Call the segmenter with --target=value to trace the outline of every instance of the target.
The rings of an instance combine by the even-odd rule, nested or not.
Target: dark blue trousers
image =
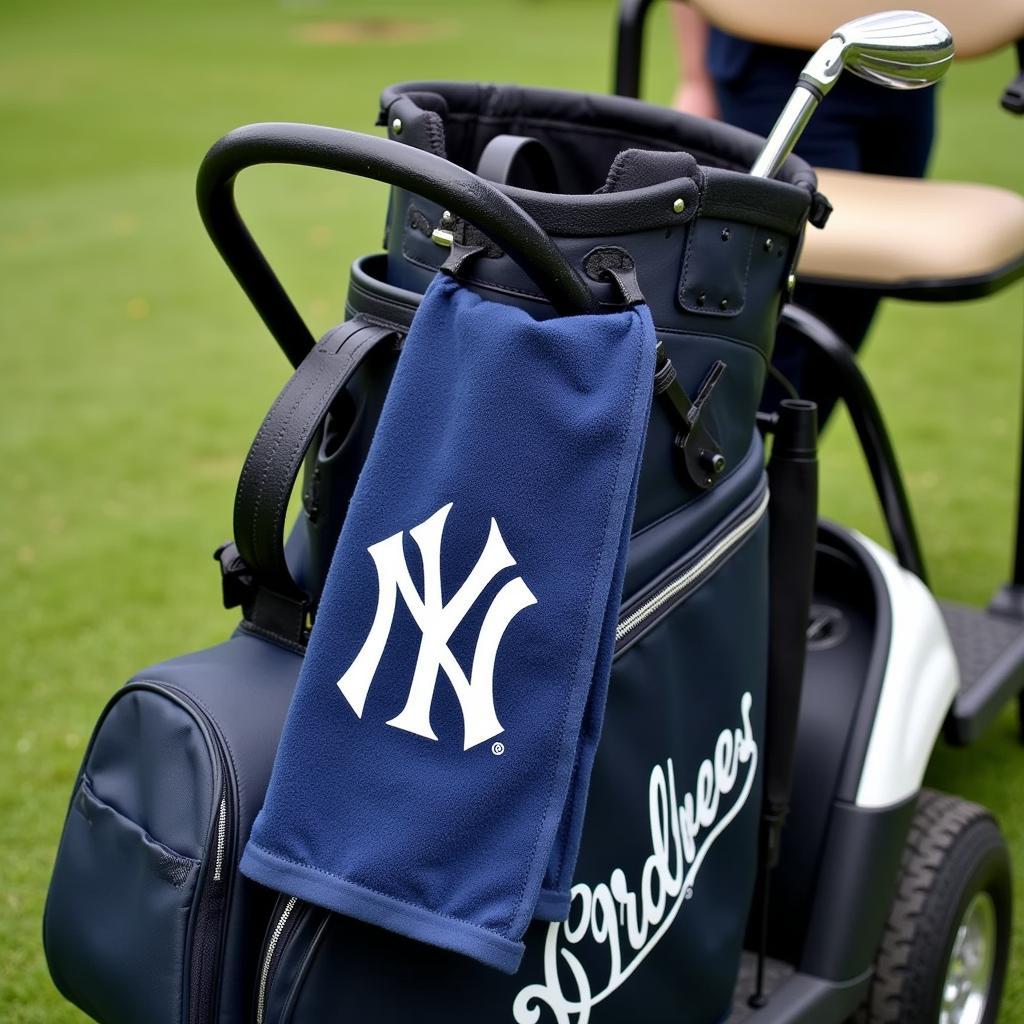
[[[889,175],[921,177],[925,172],[934,136],[934,89],[895,92],[845,73],[815,113],[794,151],[815,166]],[[808,56],[807,52],[748,43],[714,30],[711,35],[708,60],[723,120],[761,135],[767,135],[793,89]],[[794,301],[817,314],[856,350],[864,341],[878,305],[879,294],[865,290],[798,283]],[[776,343],[774,365],[806,397],[817,401],[822,423],[837,400],[836,386],[828,364],[813,354],[790,332],[782,327]],[[780,396],[772,386],[766,395],[766,405],[772,405]]]

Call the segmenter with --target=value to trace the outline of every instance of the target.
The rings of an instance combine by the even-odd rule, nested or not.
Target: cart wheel
[[[1006,843],[995,820],[984,807],[935,791],[925,790],[921,793],[903,855],[897,893],[877,956],[875,976],[858,1020],[864,1024],[995,1024],[1008,961],[1012,907],[1010,864]]]

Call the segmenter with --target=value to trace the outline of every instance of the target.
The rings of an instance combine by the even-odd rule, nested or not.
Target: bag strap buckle
[[[256,589],[254,578],[250,569],[239,553],[234,541],[227,541],[216,549],[212,556],[220,565],[223,604],[226,609],[238,607],[246,608],[252,603]]]
[[[220,566],[223,603],[226,609],[241,607],[243,616],[241,628],[300,652],[304,651],[311,627],[311,605],[307,597],[282,595],[267,587],[258,585],[253,572],[239,553],[234,542],[229,541],[217,548],[213,556]]]

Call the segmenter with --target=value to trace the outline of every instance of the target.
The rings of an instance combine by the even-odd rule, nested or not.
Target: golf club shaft
[[[773,178],[791,152],[821,100],[818,95],[801,83],[799,83],[778,118],[750,171],[751,176],[766,178]]]

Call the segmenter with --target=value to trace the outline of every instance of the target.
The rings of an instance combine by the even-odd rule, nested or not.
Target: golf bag
[[[235,506],[234,543],[219,550],[225,603],[244,612],[237,634],[220,646],[144,670],[112,698],[91,740],[72,798],[48,897],[44,928],[50,970],[62,993],[101,1022],[399,1020],[718,1021],[729,1008],[756,876],[769,649],[768,503],[762,442],[755,421],[781,304],[807,218],[821,220],[826,210],[809,167],[792,157],[776,181],[745,176],[761,141],[741,131],[625,99],[510,87],[418,82],[385,90],[380,111],[392,142],[309,126],[267,125],[241,129],[214,146],[200,174],[200,206],[214,241],[298,370],[263,422],[243,471]],[[488,302],[516,306],[536,321],[647,304],[659,347],[614,635],[607,634],[611,676],[574,871],[567,920],[537,918],[526,931],[523,964],[509,976],[460,955],[247,882],[237,866],[265,793],[282,725],[329,575],[334,553],[422,295],[440,271]],[[363,257],[352,266],[345,321],[314,345],[231,203],[231,182],[240,169],[263,161],[325,166],[390,182],[386,254]],[[285,546],[287,498],[304,459],[303,511]],[[559,514],[572,519],[572,494]]]

